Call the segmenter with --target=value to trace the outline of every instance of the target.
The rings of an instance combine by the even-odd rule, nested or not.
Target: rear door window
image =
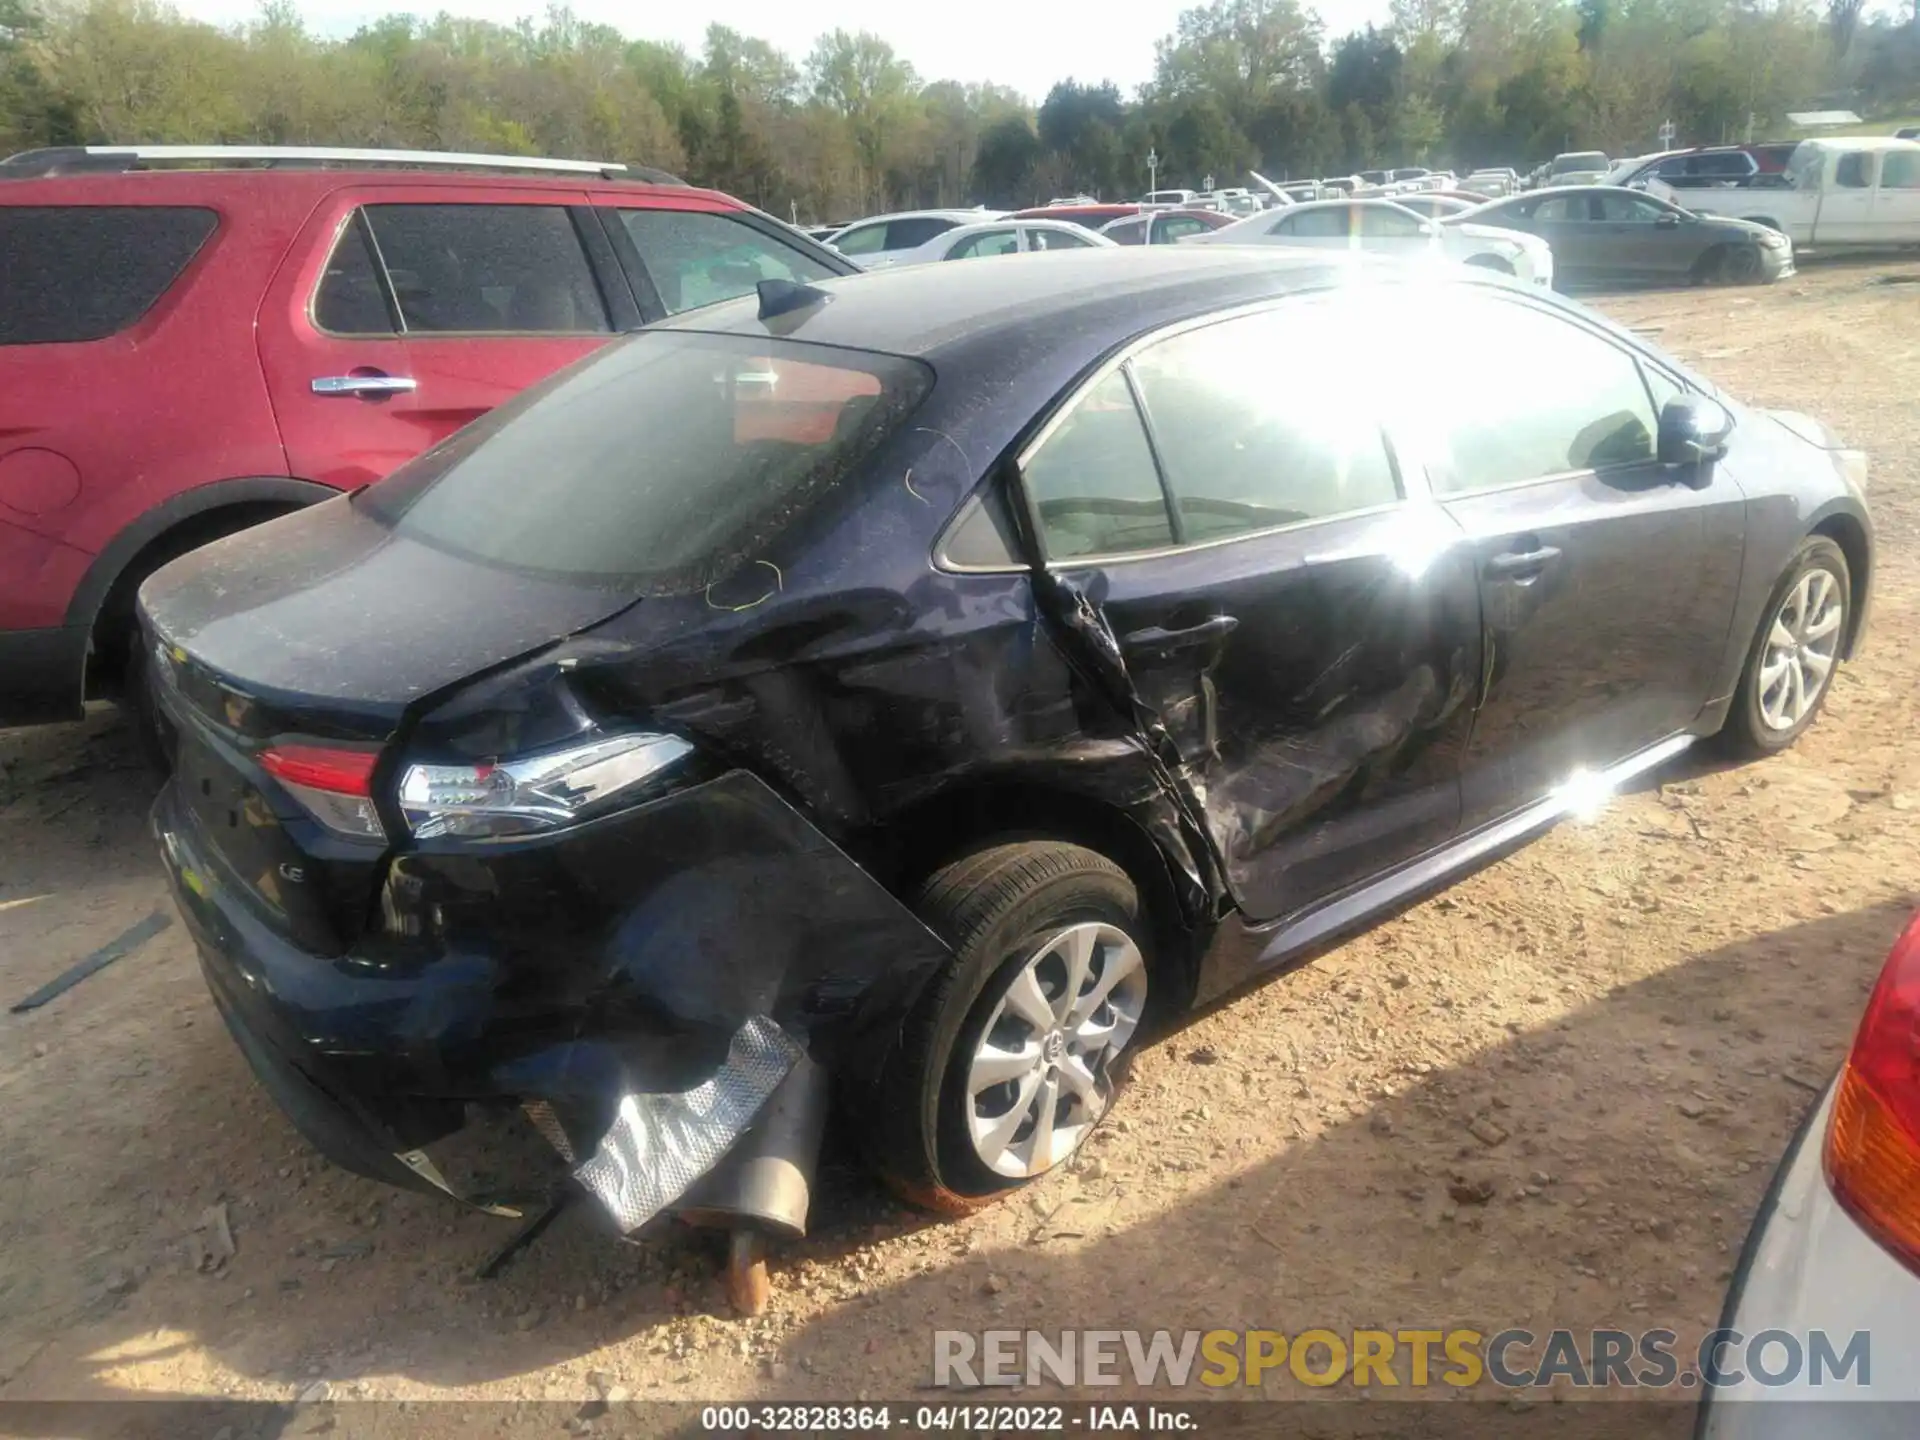
[[[1426,232],[1419,218],[1395,206],[1357,206],[1355,213],[1359,223],[1358,232],[1367,237],[1390,238],[1418,238]]]
[[[1171,520],[1146,430],[1124,372],[1116,369],[1082,395],[1022,468],[1022,482],[1038,520],[1049,559],[1107,556],[1164,548],[1173,542]]]
[[[1889,151],[1883,158],[1881,170],[1881,189],[1920,190],[1920,152],[1900,151]]]
[[[1306,210],[1292,216],[1275,228],[1275,232],[1302,238],[1344,238],[1348,232],[1348,209],[1344,206],[1331,206],[1324,208]]]
[[[1034,250],[1056,250],[1088,247],[1090,242],[1084,237],[1070,231],[1032,228],[1026,230],[1030,248]]]
[[[1204,326],[1153,344],[1130,363],[1168,481],[1185,543],[1197,543],[1388,505],[1402,497],[1373,400],[1373,358],[1368,347],[1353,344],[1353,323],[1331,305],[1299,303],[1274,311]]]
[[[97,207],[0,206],[0,345],[88,342],[106,338],[134,324],[168,291],[218,226],[215,212],[205,208],[141,206]]]
[[[356,213],[343,229],[329,258],[314,300],[313,319],[320,329],[333,335],[350,336],[396,334],[398,328],[366,229],[364,219]]]
[[[711,212],[632,208],[619,210],[620,218],[668,315],[752,293],[761,280],[776,279],[809,283],[838,273],[808,253],[732,216]]]
[[[987,231],[963,238],[952,246],[945,258],[951,260],[1011,254],[1019,250],[1018,232],[1012,227]]]
[[[558,334],[609,333],[608,313],[568,208],[559,205],[386,204],[364,207],[373,242],[386,271],[406,333],[456,334],[521,333]]]
[[[887,227],[886,250],[896,250],[917,247],[956,227],[959,222],[939,217],[917,216],[889,221]]]
[[[880,253],[888,247],[888,225],[884,222],[851,227],[832,241],[834,248],[849,256]]]

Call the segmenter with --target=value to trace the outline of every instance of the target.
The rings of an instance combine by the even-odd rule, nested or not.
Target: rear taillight
[[[378,756],[374,751],[288,742],[274,745],[259,755],[261,767],[324,828],[341,837],[384,841],[385,833],[372,797],[371,780]]]
[[[1916,917],[1895,945],[1875,987],[1838,1083],[1824,1153],[1826,1175],[1836,1196],[1857,1221],[1910,1267],[1920,1271],[1920,917]]]
[[[479,765],[412,764],[400,780],[400,808],[415,838],[512,836],[551,830],[590,818],[645,796],[693,749],[679,737],[653,733],[604,737],[530,757]]]

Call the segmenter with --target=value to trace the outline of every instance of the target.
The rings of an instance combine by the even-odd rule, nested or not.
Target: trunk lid
[[[154,659],[156,692],[179,732],[173,807],[220,872],[213,880],[241,893],[268,923],[314,954],[339,954],[363,929],[376,899],[388,843],[383,836],[346,837],[325,826],[269,766],[288,746],[381,758],[414,703],[612,615],[632,603],[632,594],[533,577],[459,558],[397,534],[341,498],[218,541],[161,569],[141,589],[141,609]],[[376,758],[373,791],[384,776]]]

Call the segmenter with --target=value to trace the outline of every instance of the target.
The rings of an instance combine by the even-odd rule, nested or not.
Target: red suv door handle
[[[354,396],[364,398],[372,398],[414,392],[418,384],[413,378],[376,373],[360,373],[341,376],[316,377],[311,382],[311,389],[314,394],[322,396]]]

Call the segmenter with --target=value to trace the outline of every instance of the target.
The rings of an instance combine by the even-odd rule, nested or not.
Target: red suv
[[[0,725],[75,718],[91,695],[143,695],[131,626],[136,588],[159,564],[223,534],[374,481],[520,390],[629,328],[751,290],[764,278],[804,281],[857,272],[850,262],[741,202],[658,173],[590,162],[386,151],[210,147],[92,147],[34,151],[0,162],[0,537]]]

